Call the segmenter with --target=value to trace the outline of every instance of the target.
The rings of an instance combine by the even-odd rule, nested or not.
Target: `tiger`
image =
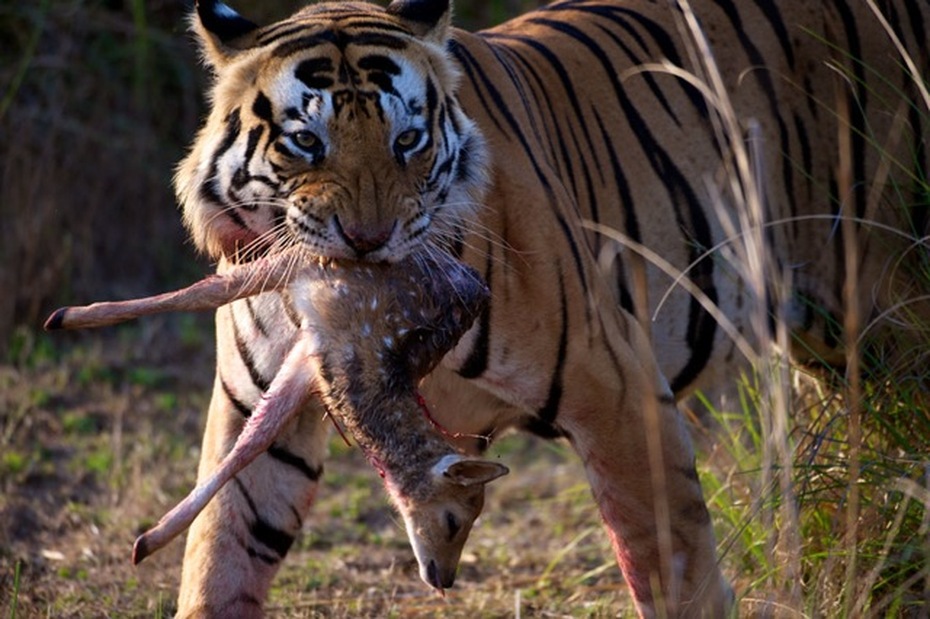
[[[791,285],[785,301],[798,357],[832,362],[843,357],[843,316],[854,310],[865,320],[887,311],[903,294],[926,295],[929,284],[901,264],[927,262],[928,208],[928,121],[917,91],[928,73],[928,5],[908,0],[878,2],[887,29],[864,2],[690,0],[690,4],[626,0],[560,0],[478,33],[454,28],[450,0],[392,0],[388,5],[321,1],[267,26],[259,26],[220,1],[199,0],[190,21],[211,77],[209,113],[176,172],[175,186],[184,221],[196,246],[224,268],[298,245],[324,259],[396,263],[413,251],[444,253],[475,267],[491,290],[491,303],[420,387],[435,420],[466,452],[481,452],[508,428],[568,442],[579,456],[636,612],[641,616],[721,617],[733,610],[736,599],[718,560],[712,523],[695,466],[695,453],[678,402],[696,390],[727,383],[746,363],[733,335],[754,338],[751,305],[774,302],[746,282],[724,253],[735,241],[731,223],[743,213],[727,176],[740,150],[749,150],[764,220],[759,226],[776,276]],[[260,617],[273,577],[305,523],[322,479],[329,430],[319,403],[311,399],[268,449],[219,492],[188,530],[178,602],[178,617]],[[286,292],[269,292],[216,310],[217,365],[198,473],[204,479],[229,450],[298,336],[296,301]],[[739,132],[720,133],[719,100],[690,78],[706,70],[684,25],[693,16],[711,50]],[[850,279],[860,282],[856,297],[843,290]]]

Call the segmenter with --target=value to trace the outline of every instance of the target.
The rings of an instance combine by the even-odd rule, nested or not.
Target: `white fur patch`
[[[457,454],[449,454],[442,457],[431,469],[431,474],[436,477],[441,477],[448,471],[451,466],[463,458]]]
[[[276,109],[294,108],[300,112],[301,118],[284,118],[281,122],[282,131],[287,135],[300,131],[307,130],[312,132],[322,140],[324,144],[329,144],[329,123],[334,113],[331,93],[325,90],[312,90],[308,88],[294,77],[293,66],[281,71],[272,84],[269,95],[273,101]]]

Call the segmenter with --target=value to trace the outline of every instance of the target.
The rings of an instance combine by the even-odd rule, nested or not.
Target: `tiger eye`
[[[405,149],[411,148],[419,141],[421,133],[419,129],[410,129],[399,134],[395,141],[395,145],[400,148]]]
[[[312,150],[316,148],[320,145],[320,138],[312,132],[308,131],[298,131],[293,134],[292,137],[293,142],[299,147],[305,150]]]

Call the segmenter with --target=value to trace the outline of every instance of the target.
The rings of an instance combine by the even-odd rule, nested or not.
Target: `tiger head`
[[[186,223],[197,246],[212,256],[245,256],[300,243],[320,257],[394,262],[424,245],[449,243],[482,199],[485,186],[485,144],[475,125],[463,112],[454,96],[458,75],[448,56],[451,13],[448,0],[396,0],[386,8],[360,3],[320,3],[305,8],[284,20],[261,29],[221,2],[200,0],[193,21],[205,61],[214,73],[211,113],[177,172],[175,185]]]

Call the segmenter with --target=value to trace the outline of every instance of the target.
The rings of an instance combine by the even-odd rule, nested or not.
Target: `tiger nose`
[[[376,227],[357,226],[353,225],[344,226],[337,216],[335,224],[346,245],[350,248],[359,256],[363,256],[379,249],[385,245],[393,233],[395,225]]]

